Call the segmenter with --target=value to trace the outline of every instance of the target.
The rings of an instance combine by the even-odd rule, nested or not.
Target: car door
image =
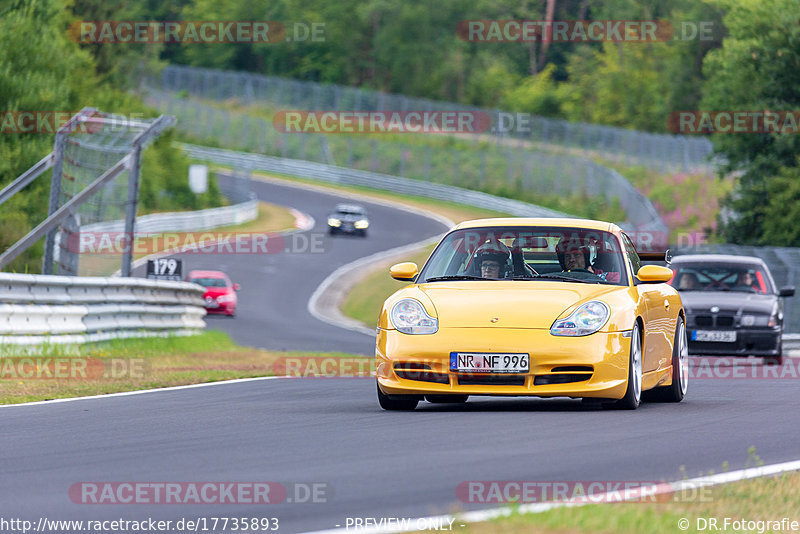
[[[669,307],[665,306],[666,296],[662,288],[663,284],[649,284],[641,283],[635,278],[635,287],[639,296],[639,301],[644,304],[643,310],[644,329],[643,333],[644,347],[642,358],[643,372],[653,371],[661,367],[664,354],[669,354],[669,347],[665,342],[665,333],[669,320]],[[623,232],[622,236],[627,258],[635,275],[641,266],[641,261],[630,239]]]

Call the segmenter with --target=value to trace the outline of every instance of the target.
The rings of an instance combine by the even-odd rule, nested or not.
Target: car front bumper
[[[600,332],[584,337],[557,337],[542,329],[464,328],[445,328],[432,335],[407,335],[394,330],[379,329],[376,346],[376,374],[381,390],[388,395],[462,394],[475,395],[526,396],[620,399],[624,396],[627,386],[630,338],[622,332],[604,333]],[[450,370],[450,352],[529,353],[529,373],[459,373]],[[568,379],[569,383],[553,383]]]
[[[741,329],[736,330],[736,340],[732,342],[720,342],[692,341],[692,334],[693,330],[713,330],[705,328],[695,328],[687,331],[689,355],[748,356],[776,356],[781,354],[781,342],[782,332],[781,328]]]

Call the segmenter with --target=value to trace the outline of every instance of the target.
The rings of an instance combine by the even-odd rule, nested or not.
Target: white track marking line
[[[342,527],[305,533],[307,534],[330,534],[356,531],[360,534],[390,534],[416,531],[412,528],[419,522],[426,525],[437,524],[449,524],[452,520],[454,525],[467,522],[481,522],[517,513],[538,513],[557,508],[583,506],[589,504],[612,502],[623,502],[640,498],[677,492],[687,489],[695,489],[699,487],[707,487],[788,472],[800,470],[800,460],[745,469],[673,482],[667,482],[638,488],[638,492],[626,491],[628,498],[621,498],[621,490],[592,495],[588,498],[574,499],[564,501],[523,504],[514,508],[508,506],[468,512],[456,515],[445,515],[414,518],[409,518],[405,525],[411,525],[412,529],[395,526],[378,526],[370,528],[354,527]]]
[[[290,376],[267,376],[263,377],[256,377],[226,380],[161,388],[157,388],[88,396],[55,399],[43,401],[36,401],[23,403],[0,405],[0,409],[7,408],[12,408],[24,406],[50,405],[58,403],[70,402],[94,399],[105,399],[109,398],[178,390],[224,385],[256,381],[291,378]]]

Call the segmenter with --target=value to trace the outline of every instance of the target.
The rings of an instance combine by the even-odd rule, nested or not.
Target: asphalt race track
[[[797,379],[693,379],[683,404],[644,404],[634,412],[607,411],[572,400],[471,398],[465,406],[421,405],[415,412],[385,412],[378,407],[374,378],[279,378],[236,382],[65,402],[0,408],[0,517],[37,521],[44,516],[50,520],[172,520],[222,517],[277,518],[282,534],[343,527],[348,517],[417,517],[497,506],[493,504],[460,502],[455,489],[466,481],[638,481],[675,480],[721,470],[725,461],[732,470],[747,466],[750,446],[767,465],[800,458],[800,416]],[[399,210],[368,204],[373,222],[369,239],[324,236],[325,254],[220,255],[185,255],[186,268],[222,269],[242,285],[237,318],[209,318],[209,327],[227,330],[238,343],[275,349],[341,351],[372,354],[373,339],[320,322],[306,312],[306,302],[319,283],[335,268],[363,256],[441,233],[442,225]],[[75,483],[100,481],[137,483],[204,482],[277,482],[289,489],[288,499],[272,504],[85,504],[71,500],[69,490]],[[295,207],[315,217],[315,232],[324,232],[327,213],[340,197],[256,182],[255,190],[263,200]],[[296,502],[313,483],[320,491],[316,502]]]
[[[374,340],[363,334],[329,325],[311,316],[307,310],[307,303],[313,292],[328,275],[342,265],[374,253],[433,237],[447,230],[441,223],[432,219],[382,205],[358,201],[367,208],[371,223],[368,238],[343,235],[327,236],[327,216],[338,202],[353,201],[344,194],[338,195],[253,180],[253,190],[261,200],[297,209],[313,217],[316,223],[311,230],[286,236],[279,249],[291,249],[289,253],[257,254],[180,254],[173,257],[184,259],[184,274],[193,269],[223,270],[233,281],[241,284],[236,318],[206,316],[208,328],[226,331],[238,344],[275,350],[336,351],[374,356]],[[144,276],[144,266],[135,271],[135,276]],[[312,252],[312,248],[322,249],[322,253]]]
[[[456,498],[456,487],[463,481],[515,480],[520,481],[642,481],[682,479],[681,465],[689,478],[713,469],[718,473],[726,460],[732,470],[745,466],[750,445],[767,464],[798,458],[797,380],[694,380],[682,404],[644,404],[635,412],[605,411],[568,400],[472,398],[465,406],[447,407],[422,403],[416,412],[383,412],[376,403],[374,379],[276,379],[54,404],[1,408],[0,498],[4,517],[67,519],[171,519],[226,516],[279,518],[281,532],[300,532],[344,525],[347,517],[413,517],[495,505],[469,505]],[[327,484],[327,502],[254,505],[73,504],[67,493],[71,485],[83,481],[181,482],[223,481]]]

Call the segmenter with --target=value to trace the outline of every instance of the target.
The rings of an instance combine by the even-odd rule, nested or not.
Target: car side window
[[[627,256],[632,268],[632,272],[634,276],[637,274],[641,266],[641,261],[630,239],[626,234],[622,233],[623,243],[625,247],[626,255]]]

